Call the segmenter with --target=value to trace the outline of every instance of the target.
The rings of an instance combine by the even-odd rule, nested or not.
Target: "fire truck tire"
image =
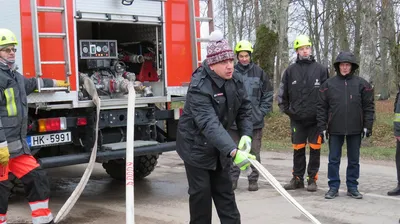
[[[151,174],[151,172],[155,169],[159,155],[158,154],[156,155],[149,155],[139,156],[134,158],[134,176],[135,180],[140,180]],[[125,160],[121,159],[119,160],[112,160],[102,164],[107,173],[114,179],[121,181],[125,181],[125,177],[126,173],[125,169],[126,163],[125,165]]]
[[[157,164],[157,161],[159,157],[159,154],[147,155],[135,157],[134,164],[134,176],[135,180],[139,180],[142,179],[151,174],[155,168]]]

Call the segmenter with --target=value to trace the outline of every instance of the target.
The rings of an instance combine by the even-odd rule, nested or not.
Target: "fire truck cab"
[[[199,16],[199,0],[110,0],[18,0],[5,3],[0,21],[0,27],[12,30],[19,39],[17,58],[18,70],[23,76],[64,80],[69,83],[69,88],[40,88],[34,93],[28,96],[29,112],[29,127],[27,141],[34,155],[44,168],[59,167],[89,162],[90,153],[94,144],[96,131],[98,132],[98,143],[97,162],[101,163],[110,176],[119,180],[125,180],[125,159],[127,115],[127,82],[133,84],[136,92],[135,117],[135,152],[134,167],[135,179],[144,178],[153,171],[162,152],[175,150],[175,133],[180,110],[170,108],[171,102],[184,100],[193,69],[198,65],[200,54],[197,50],[200,26],[195,16]],[[94,85],[101,102],[100,116],[96,117],[96,110],[88,90],[82,81],[88,77]],[[97,119],[99,123],[99,131],[95,129]]]

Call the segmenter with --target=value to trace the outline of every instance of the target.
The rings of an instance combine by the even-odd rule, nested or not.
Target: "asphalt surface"
[[[324,200],[324,195],[327,190],[327,157],[321,157],[321,166],[317,192],[308,192],[304,189],[289,192],[297,202],[323,224],[399,223],[400,213],[400,196],[392,197],[386,196],[386,192],[397,184],[395,166],[394,162],[387,162],[361,161],[361,173],[359,189],[364,195],[364,199],[358,200],[346,196],[345,175],[347,160],[342,158],[341,171],[342,183],[339,197],[332,200]],[[188,205],[187,182],[183,164],[175,152],[169,152],[160,156],[159,162],[155,171],[144,180],[135,182],[135,223],[144,224],[172,224],[189,223],[189,210]],[[125,185],[110,178],[99,164],[97,164],[89,182],[76,204],[67,217],[62,223],[94,223],[98,224],[107,223],[125,223]],[[256,192],[247,191],[247,177],[241,176],[236,194],[237,202],[242,219],[242,223],[251,224],[277,223],[282,224],[297,223],[313,223],[283,197],[264,179],[260,177],[260,190]],[[86,164],[68,167],[49,169],[48,172],[51,182],[52,193],[50,206],[55,216],[59,210],[74,190],[86,168]],[[289,181],[292,164],[292,154],[286,153],[262,152],[262,163],[269,171],[283,185]],[[10,199],[8,215],[8,223],[30,223],[30,212],[29,207],[23,195],[17,195]],[[220,223],[217,214],[214,208],[213,223]]]

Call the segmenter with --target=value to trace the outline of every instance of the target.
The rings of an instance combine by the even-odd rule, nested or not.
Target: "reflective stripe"
[[[16,116],[17,114],[17,108],[15,103],[15,99],[14,90],[13,88],[9,88],[4,91],[6,99],[6,106],[8,114],[8,116]]]
[[[236,164],[239,168],[240,168],[248,163],[249,163],[248,159],[246,159],[241,162],[242,163]]]
[[[15,140],[17,141],[10,142],[8,143],[8,147],[10,151],[21,149],[23,146],[21,140]]]
[[[53,220],[53,216],[50,212],[50,214],[46,216],[34,217],[32,217],[32,224],[42,224],[51,222]]]
[[[29,204],[32,211],[34,211],[40,209],[46,209],[48,208],[48,204],[49,200],[47,199],[48,200],[34,202],[30,202]]]
[[[396,122],[400,122],[400,113],[395,113],[395,117],[394,121]]]
[[[7,224],[7,221],[6,214],[0,214],[0,224]]]
[[[2,128],[3,127],[1,119],[0,120],[0,128]]]

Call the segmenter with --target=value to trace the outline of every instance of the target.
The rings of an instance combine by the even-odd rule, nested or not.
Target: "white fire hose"
[[[128,101],[127,142],[126,155],[126,223],[130,224],[134,223],[134,179],[134,170],[133,166],[134,158],[134,120],[135,101],[136,97],[133,85],[130,83],[127,87],[129,92]],[[54,222],[57,223],[64,219],[73,207],[87,184],[94,167],[96,160],[97,154],[98,132],[98,126],[100,114],[100,107],[101,105],[99,96],[92,80],[87,77],[82,77],[83,84],[87,92],[92,98],[93,102],[96,106],[96,116],[95,139],[94,144],[88,165],[79,183],[71,195],[62,207],[55,218]]]
[[[248,159],[251,163],[259,172],[276,190],[286,199],[297,209],[303,214],[310,220],[314,223],[317,224],[321,224],[315,217],[306,210],[288,193],[280,184],[274,177],[274,176],[269,173],[269,171],[256,160]]]

